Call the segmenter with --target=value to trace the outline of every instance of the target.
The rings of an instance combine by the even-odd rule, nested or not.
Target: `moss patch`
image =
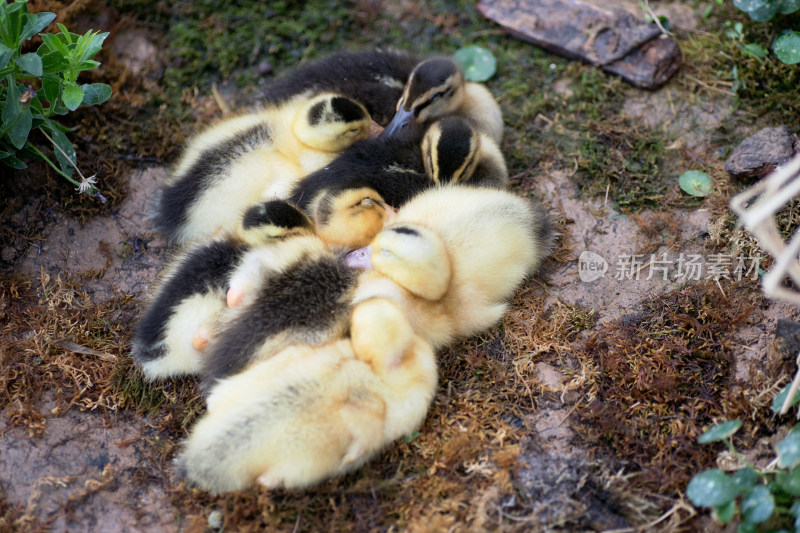
[[[580,424],[579,431],[591,442],[634,465],[640,474],[634,483],[660,494],[677,494],[695,473],[714,466],[715,449],[697,445],[696,438],[715,422],[726,419],[747,418],[768,426],[769,413],[763,409],[757,413],[731,380],[732,351],[731,347],[732,333],[746,322],[763,298],[754,288],[741,284],[718,286],[712,282],[697,283],[647,302],[641,312],[613,320],[586,341],[584,355],[597,363],[594,397],[587,409],[579,414]]]

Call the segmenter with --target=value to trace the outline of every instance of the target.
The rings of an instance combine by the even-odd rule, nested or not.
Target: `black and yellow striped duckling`
[[[384,298],[361,302],[353,311],[351,321],[352,339],[341,339],[319,347],[293,346],[217,384],[207,398],[208,410],[192,430],[177,463],[178,471],[191,482],[213,493],[246,488],[257,482],[269,488],[303,488],[357,468],[393,441],[416,430],[424,419],[434,395],[437,383],[437,366],[433,348],[415,333],[398,307]]]
[[[339,52],[296,68],[264,88],[264,101],[268,104],[279,104],[300,94],[316,94],[322,92],[332,92],[344,95],[364,105],[372,117],[378,124],[385,126],[395,114],[395,108],[410,74],[419,61],[417,57],[407,52],[382,50],[352,52]]]
[[[347,331],[352,297],[358,272],[345,265],[343,258],[332,252],[317,235],[303,235],[266,246],[254,247],[245,254],[230,277],[227,298],[228,309],[221,317],[211,336],[211,341],[204,353],[202,373],[205,388],[212,387],[217,380],[237,373],[257,361],[269,358],[290,345],[299,344],[318,345],[340,337]]]
[[[508,181],[508,173],[505,160],[496,142],[490,137],[472,127],[469,122],[458,116],[448,116],[435,121],[428,129],[422,140],[421,150],[425,172],[437,186],[445,184],[466,184],[504,188]]]
[[[360,278],[354,301],[378,297],[389,298],[401,307],[416,331],[438,348],[459,337],[470,336],[490,327],[501,318],[507,307],[507,300],[524,278],[538,267],[551,250],[553,239],[552,229],[547,217],[536,204],[503,190],[490,188],[448,186],[424,191],[398,210],[395,222],[377,236],[369,246],[348,254],[347,261],[351,267],[370,269]]]
[[[375,191],[392,207],[399,207],[419,192],[430,187],[452,183],[504,187],[509,179],[504,158],[496,144],[490,137],[477,131],[462,118],[453,116],[434,121],[423,138],[421,147],[404,135],[367,139],[353,144],[329,164],[298,181],[293,189],[289,200],[305,210],[321,192],[330,188],[367,187]]]
[[[340,95],[326,93],[310,98],[300,96],[280,105],[221,121],[193,138],[162,190],[155,218],[156,227],[175,241],[186,242],[208,238],[220,230],[233,232],[242,214],[247,207],[261,200],[286,197],[295,181],[332,161],[336,155],[354,142],[366,138],[371,120],[366,110],[361,104]]]
[[[202,366],[201,354],[207,342],[208,332],[225,309],[228,290],[228,279],[245,253],[253,247],[304,234],[313,234],[313,224],[304,214],[280,201],[267,201],[253,206],[246,211],[237,234],[221,236],[206,242],[195,244],[176,257],[165,270],[151,300],[137,325],[132,345],[132,356],[149,380],[199,372]]]
[[[417,138],[424,133],[424,129],[434,121],[445,116],[456,115],[468,121],[472,127],[486,134],[497,144],[501,143],[503,131],[503,122],[501,110],[493,96],[483,85],[472,82],[466,82],[461,67],[450,57],[434,57],[419,63],[412,72],[406,85],[402,96],[398,102],[396,114],[382,135],[393,136],[405,130]]]

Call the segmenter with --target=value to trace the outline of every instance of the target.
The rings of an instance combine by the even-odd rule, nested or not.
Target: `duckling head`
[[[447,57],[435,57],[419,63],[412,72],[406,85],[403,94],[398,102],[396,114],[385,130],[384,135],[391,137],[397,134],[404,129],[410,129],[456,111],[464,100],[464,89],[465,79],[462,70],[455,61]]]
[[[324,189],[308,207],[316,226],[316,234],[330,246],[337,246],[349,249],[364,247],[382,230],[384,225],[393,215],[394,211],[375,190],[368,187],[336,186]]]
[[[307,102],[293,120],[292,131],[298,140],[309,147],[323,151],[336,152],[340,151],[357,141],[367,138],[371,122],[371,118],[365,107],[359,103],[349,98],[337,94],[323,93],[312,98]]]
[[[296,235],[313,234],[314,227],[310,219],[297,207],[283,200],[269,200],[252,205],[244,212],[239,230],[239,236],[246,243],[252,245],[264,244],[272,240],[288,238]]]
[[[441,299],[446,293],[449,287],[451,278],[451,263],[445,245],[438,235],[424,227],[412,224],[399,224],[390,227],[378,234],[369,246],[350,253],[346,256],[346,263],[351,267],[365,269],[374,269],[416,296],[433,301]]]
[[[481,139],[477,132],[464,120],[454,116],[442,118],[433,123],[426,132],[421,145],[424,166],[427,174],[437,185],[467,181],[473,174],[480,158],[478,156],[481,149]]]

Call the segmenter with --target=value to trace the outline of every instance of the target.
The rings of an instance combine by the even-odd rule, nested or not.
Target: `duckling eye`
[[[443,97],[445,93],[444,90],[433,95],[430,99],[431,102],[434,102],[438,100],[442,97]]]
[[[368,197],[363,199],[360,203],[362,206],[369,207],[374,205],[375,201],[371,198]]]

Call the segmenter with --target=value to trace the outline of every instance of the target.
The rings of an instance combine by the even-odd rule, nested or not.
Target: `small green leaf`
[[[32,76],[41,77],[43,73],[42,60],[40,56],[35,53],[27,53],[29,54],[24,54],[18,57],[15,62],[21,69]]]
[[[714,192],[714,187],[713,182],[706,172],[692,170],[684,173],[679,178],[679,184],[682,190],[693,196],[702,197],[708,196]]]
[[[778,471],[775,478],[775,483],[785,492],[794,496],[800,496],[800,468],[797,467],[788,472],[784,471]]]
[[[74,170],[74,166],[67,159],[64,154],[66,154],[73,163],[77,163],[76,153],[73,144],[61,130],[57,128],[54,122],[48,121],[44,127],[48,130],[53,141],[55,154],[61,168],[70,177]]]
[[[741,522],[736,529],[737,533],[758,533],[758,529],[757,525],[747,522]]]
[[[33,15],[29,15],[28,19],[21,33],[20,40],[25,41],[46,28],[56,17],[56,13],[45,12],[41,12]]]
[[[757,484],[758,477],[755,471],[751,467],[746,467],[735,472],[732,477],[732,481],[736,487],[736,488],[739,493],[743,493],[748,491]]]
[[[6,165],[12,168],[17,169],[24,169],[28,166],[14,155],[8,154],[3,156],[0,156],[0,160]]]
[[[87,70],[91,70],[97,67],[101,64],[97,61],[91,60],[82,60],[74,67],[78,70],[83,71]]]
[[[409,443],[413,440],[418,437],[420,433],[416,431],[412,433],[403,437],[403,441],[407,443]]]
[[[16,148],[21,149],[27,141],[32,125],[32,114],[29,108],[21,112],[18,118],[11,128],[8,130],[7,135],[10,141]]]
[[[5,68],[8,64],[10,60],[13,55],[14,51],[6,46],[0,42],[0,69]]]
[[[105,102],[111,96],[112,90],[110,85],[99,83],[94,83],[92,84],[86,84],[82,86],[84,94],[82,105],[96,105]]]
[[[70,57],[70,50],[63,41],[60,34],[42,33],[41,37],[45,46],[49,52],[58,52],[62,57]]]
[[[61,86],[59,80],[55,79],[42,79],[42,88],[44,95],[45,100],[47,100],[51,105],[58,100],[61,90]]]
[[[63,54],[57,51],[51,51],[53,52],[48,52],[41,56],[42,58],[42,63],[43,73],[52,74],[63,72],[69,68],[69,63]]]
[[[767,52],[764,48],[757,44],[753,43],[750,43],[739,47],[744,53],[752,56],[762,60],[766,57]]]
[[[110,33],[105,32],[103,33],[99,33],[92,35],[89,43],[87,47],[83,52],[78,61],[86,61],[91,59],[99,52],[101,48],[103,43]],[[88,32],[87,35],[91,35]]]
[[[736,501],[732,500],[729,502],[721,506],[713,508],[713,513],[717,521],[724,525],[730,522],[734,516],[736,511]]]
[[[465,77],[468,81],[481,82],[488,80],[496,73],[496,59],[492,52],[485,48],[473,45],[458,50],[453,57],[457,63],[461,66],[464,71]]]
[[[730,477],[724,472],[718,469],[710,469],[694,476],[688,484],[686,492],[687,496],[695,506],[706,507],[720,507],[735,499],[738,493]]]
[[[782,468],[791,469],[800,463],[800,432],[791,431],[785,438],[776,445],[776,449],[778,453],[779,465]]]
[[[698,439],[699,443],[704,444],[723,440],[733,435],[742,426],[742,422],[739,420],[731,420],[714,426],[701,435]]]
[[[73,111],[79,107],[84,97],[83,89],[76,83],[65,82],[63,87],[62,98],[64,105],[71,111]]]
[[[758,22],[764,22],[768,21],[777,13],[780,3],[773,0],[733,0],[734,5],[742,11],[746,12],[751,19]]]
[[[790,14],[800,9],[800,0],[782,0],[780,3],[779,12],[782,14]]]
[[[743,496],[740,506],[742,517],[745,522],[752,524],[762,523],[771,517],[775,509],[775,501],[768,487],[762,485],[755,487],[748,493]]]
[[[773,40],[772,49],[780,61],[786,64],[796,64],[800,62],[800,32],[787,30],[782,32]]]
[[[777,414],[780,413],[782,407],[786,397],[787,397],[791,384],[789,384],[781,390],[774,398],[772,404],[772,411]],[[789,407],[796,405],[800,400],[800,390],[798,390],[791,402]]]

